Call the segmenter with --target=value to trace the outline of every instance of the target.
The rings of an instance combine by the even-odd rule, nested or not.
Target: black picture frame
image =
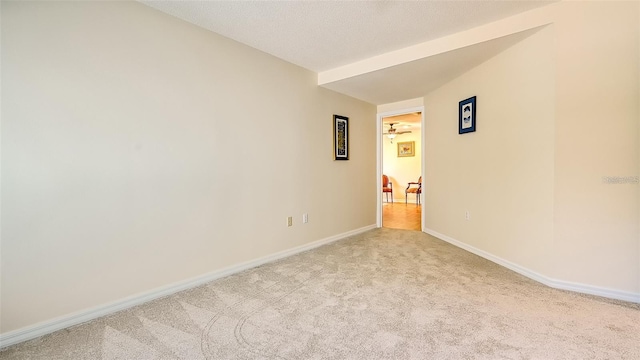
[[[476,131],[476,96],[472,97],[459,102],[459,134],[462,134]]]
[[[333,118],[334,130],[334,150],[335,160],[349,160],[349,128],[348,124],[349,118],[344,116],[334,114]]]

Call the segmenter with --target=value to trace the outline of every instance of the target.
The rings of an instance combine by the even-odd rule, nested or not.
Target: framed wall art
[[[334,150],[335,160],[349,160],[349,150],[348,137],[349,139],[348,117],[338,115],[334,115]]]
[[[459,102],[459,134],[462,134],[476,131],[476,96],[467,99]]]
[[[398,142],[397,145],[397,156],[400,157],[410,157],[415,156],[415,141],[411,141],[407,142]]]

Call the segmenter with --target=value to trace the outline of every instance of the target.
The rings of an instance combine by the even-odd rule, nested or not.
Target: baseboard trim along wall
[[[374,224],[312,242],[256,259],[231,266],[196,277],[162,287],[143,293],[135,295],[104,305],[57,318],[24,328],[9,332],[5,334],[0,334],[0,349],[15,344],[32,339],[72,326],[76,325],[160,298],[185,290],[190,289],[221,278],[268,263],[272,262],[300,253],[355,235],[377,228]]]
[[[405,202],[405,198],[394,198],[393,203],[404,204]],[[414,194],[412,199],[411,197],[407,199],[407,203],[412,204],[417,204],[417,202],[415,196]],[[388,202],[386,201],[386,197],[382,196],[383,204],[390,203],[392,203],[391,200]]]
[[[640,293],[635,293],[600,287],[550,278],[517,264],[511,262],[452,238],[448,236],[429,229],[424,228],[424,232],[446,242],[470,252],[536,281],[553,288],[587,294],[636,303],[640,303]]]

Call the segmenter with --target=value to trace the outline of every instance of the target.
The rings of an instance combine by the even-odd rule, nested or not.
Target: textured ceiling
[[[326,84],[322,86],[333,90],[375,104],[383,104],[421,97],[427,94],[481,63],[536,32],[540,29],[536,28],[480,43],[395,66],[390,67]]]
[[[551,3],[547,1],[156,1],[145,0],[141,2],[162,11],[285,60],[316,72],[320,72],[389,52],[472,28]]]
[[[382,120],[383,126],[382,128],[383,132],[387,132],[389,128],[389,125],[393,123],[395,128],[399,131],[420,131],[421,127],[421,123],[422,117],[420,112],[415,112],[395,116],[385,117]]]

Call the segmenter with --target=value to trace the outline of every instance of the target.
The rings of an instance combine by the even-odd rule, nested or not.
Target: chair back
[[[388,176],[384,175],[382,175],[382,186],[384,187],[388,187],[389,181]]]

